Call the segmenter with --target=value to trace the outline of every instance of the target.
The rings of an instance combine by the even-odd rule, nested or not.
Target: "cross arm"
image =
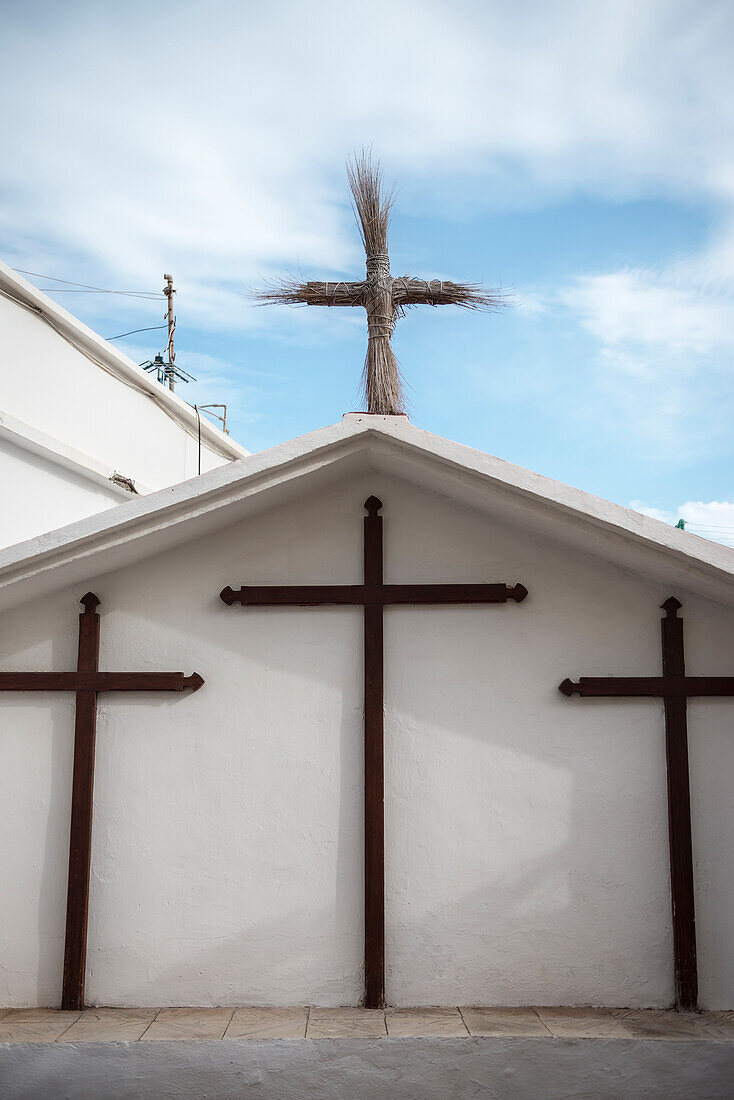
[[[453,305],[463,308],[487,311],[496,311],[508,303],[502,293],[484,288],[481,284],[434,279],[430,280],[419,279],[406,275],[392,280],[392,296],[395,306],[399,308],[419,304],[438,305]]]
[[[239,603],[243,606],[290,606],[359,605],[365,604],[364,585],[343,585],[339,586],[317,585],[315,586],[243,586],[236,590],[227,585],[220,593],[220,599],[229,606]]]
[[[492,603],[502,603],[512,600],[519,603],[527,596],[527,589],[521,584],[510,586],[503,584],[419,584],[414,585],[270,586],[244,586],[235,591],[229,585],[221,591],[220,597],[227,605],[258,606],[384,605]]]
[[[559,690],[566,696],[577,694],[582,697],[661,697],[676,698],[712,696],[734,696],[734,677],[717,677],[663,676],[661,677],[609,677],[605,678],[583,677],[576,683],[567,678],[559,686]]]
[[[300,304],[326,306],[359,306],[364,304],[366,291],[366,283],[338,281],[331,282],[319,281],[300,281],[293,279],[282,279],[261,290],[254,293],[255,299],[261,304],[287,304],[296,305]]]
[[[504,603],[510,600],[520,603],[529,594],[523,584],[511,586],[499,583],[479,584],[439,584],[385,585],[381,586],[381,598],[378,602],[388,605],[455,604],[469,604]]]
[[[197,672],[187,677],[181,672],[166,672],[113,673],[76,671],[78,672],[0,672],[0,691],[32,691],[36,690],[59,691],[78,691],[89,690],[97,692],[110,691],[171,691],[198,690],[205,681]]]

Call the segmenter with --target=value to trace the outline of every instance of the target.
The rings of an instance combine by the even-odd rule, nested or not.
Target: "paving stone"
[[[158,1010],[154,1009],[133,1009],[105,1008],[85,1010],[64,1034],[59,1037],[59,1042],[129,1041],[139,1040],[154,1019]]]
[[[669,1040],[709,1040],[714,1037],[700,1014],[694,1013],[680,1013],[670,1010],[616,1010],[615,1015],[635,1038]]]
[[[47,1009],[0,1009],[0,1042],[73,1042],[248,1039],[312,1039],[408,1037],[435,1036],[453,1038],[472,1036],[517,1036],[521,1037],[675,1039],[734,1042],[734,1012],[677,1013],[673,1011],[558,1007],[469,1007],[458,1009],[449,1007],[367,1010],[359,1008],[251,1007],[235,1009],[170,1008],[166,1009],[89,1009],[81,1013]]]
[[[25,1042],[54,1042],[79,1018],[80,1012],[37,1008],[10,1010],[0,1021],[0,1043]]]
[[[351,1037],[356,1038],[382,1038],[386,1036],[385,1015],[384,1011],[352,1008],[310,1008],[306,1037],[313,1039]]]
[[[233,1016],[234,1009],[168,1008],[160,1011],[150,1026],[141,1037],[141,1041],[168,1040],[216,1039],[222,1038]]]
[[[546,1008],[540,1007],[535,1010],[540,1019],[554,1036],[568,1038],[631,1038],[632,1034],[612,1009],[585,1007],[581,1008],[569,1007],[556,1007]]]
[[[444,1008],[407,1008],[405,1009],[387,1009],[385,1015],[388,1036],[399,1037],[443,1036],[448,1037],[466,1037],[468,1032],[458,1009]]]
[[[547,1037],[551,1034],[532,1007],[461,1007],[460,1012],[471,1035],[489,1037],[507,1035],[530,1037]]]
[[[225,1038],[271,1039],[301,1039],[305,1037],[308,1018],[308,1009],[304,1007],[300,1008],[282,1008],[262,1007],[260,1008],[242,1008],[236,1009],[225,1034]]]

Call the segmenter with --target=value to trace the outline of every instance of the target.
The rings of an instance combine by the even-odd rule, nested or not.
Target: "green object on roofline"
[[[686,522],[684,519],[679,519],[675,526],[676,526],[677,529],[685,530],[685,526]]]

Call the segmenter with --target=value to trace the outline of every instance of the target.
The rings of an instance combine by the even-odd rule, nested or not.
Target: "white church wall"
[[[67,524],[76,518],[95,514],[113,505],[133,498],[131,494],[112,485],[105,486],[100,478],[96,479],[74,472],[67,467],[21,448],[0,438],[0,541],[1,545],[10,545]]]
[[[387,997],[396,1005],[443,1003],[668,1005],[673,997],[663,717],[659,702],[565,699],[556,690],[564,676],[655,673],[660,669],[659,606],[670,590],[571,552],[376,472],[347,478],[327,489],[86,585],[102,599],[101,669],[197,670],[207,681],[195,696],[102,696],[99,711],[87,990],[90,1004],[357,1004],[362,989],[362,615],[357,609],[229,609],[217,597],[225,583],[354,583],[361,580],[362,501],[372,492],[384,499],[386,581],[522,581],[531,591],[524,604],[466,608],[391,608],[386,611],[386,801]],[[10,1005],[54,1004],[60,1000],[74,703],[56,696],[10,695],[0,699],[0,827],[3,832],[0,1002]],[[705,700],[689,705],[701,1004],[730,1009],[734,1003],[732,826],[734,814],[727,783],[734,763],[730,700]],[[77,602],[83,586],[1,616],[0,668],[74,668]],[[688,671],[693,674],[731,673],[733,612],[678,590],[685,618]]]
[[[82,354],[35,314],[0,295],[0,411],[58,442],[62,448],[65,444],[141,484],[148,491],[175,484],[197,474],[199,453],[196,431],[188,432],[144,393],[135,390]],[[208,447],[205,433],[201,449],[201,472],[223,465],[228,459]],[[84,511],[66,516],[65,523],[89,513]],[[54,491],[53,479],[48,486],[49,497]]]

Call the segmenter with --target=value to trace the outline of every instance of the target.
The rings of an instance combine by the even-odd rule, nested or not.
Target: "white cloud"
[[[721,221],[710,246],[661,270],[630,269],[582,272],[558,293],[513,292],[526,323],[550,324],[561,308],[597,343],[593,377],[580,417],[615,419],[628,438],[679,460],[724,445],[731,435],[723,399],[734,394],[734,113],[734,7],[716,3],[669,0],[581,4],[561,0],[511,7],[464,0],[374,0],[367,20],[361,7],[338,0],[312,4],[164,1],[154,7],[136,1],[117,7],[86,0],[59,5],[31,0],[24,5],[4,5],[0,14],[0,72],[8,105],[0,145],[0,232],[4,258],[16,265],[103,285],[157,289],[161,272],[174,271],[179,315],[207,331],[268,329],[273,339],[310,344],[363,331],[364,318],[352,311],[249,309],[243,292],[274,273],[301,265],[306,273],[357,274],[364,263],[344,193],[343,158],[347,151],[370,141],[402,185],[404,202],[419,215],[458,216],[480,203],[506,209],[564,200],[584,193],[614,200],[662,195],[717,204]],[[139,300],[117,298],[114,334],[142,324]],[[109,308],[102,295],[83,301],[91,324]],[[226,376],[215,387],[235,402],[236,383]],[[74,310],[77,300],[71,294],[59,299]],[[262,400],[252,388],[249,408]]]
[[[640,268],[579,275],[559,291],[547,296],[595,339],[594,384],[599,401],[595,414],[618,416],[630,435],[677,462],[730,447],[731,432],[726,411],[734,397],[734,214],[717,238],[694,254],[656,270]]]
[[[662,1],[580,5],[563,0],[516,7],[444,0],[373,0],[368,19],[360,5],[327,0],[315,4],[164,1],[160,4],[31,3],[4,7],[1,50],[6,111],[0,166],[5,247],[20,267],[32,259],[73,278],[74,271],[149,285],[152,273],[170,269],[190,292],[188,310],[202,325],[263,324],[236,297],[243,286],[288,264],[303,263],[326,273],[361,269],[361,256],[344,199],[342,156],[360,143],[371,141],[420,204],[449,213],[467,203],[526,204],[583,191],[613,197],[682,192],[734,200],[732,32],[734,13],[727,5]],[[685,331],[701,343],[701,319],[683,290],[672,306],[686,315]],[[650,287],[647,300],[653,315],[665,309],[664,288]],[[594,321],[589,303],[587,324],[614,325],[614,317]],[[617,283],[618,299],[631,290]],[[430,173],[430,190],[419,184]]]
[[[546,296],[536,292],[527,292],[523,290],[521,294],[517,295],[510,291],[509,296],[511,304],[519,313],[531,316],[535,316],[547,314],[551,307]]]
[[[724,347],[734,347],[734,270],[728,274],[729,285],[724,289],[711,287],[710,283],[677,271],[655,272],[640,270],[627,270],[605,274],[581,276],[559,294],[561,301],[577,315],[581,324],[607,347],[622,350],[637,346],[641,350],[683,356],[690,365],[694,356],[702,356]]]

